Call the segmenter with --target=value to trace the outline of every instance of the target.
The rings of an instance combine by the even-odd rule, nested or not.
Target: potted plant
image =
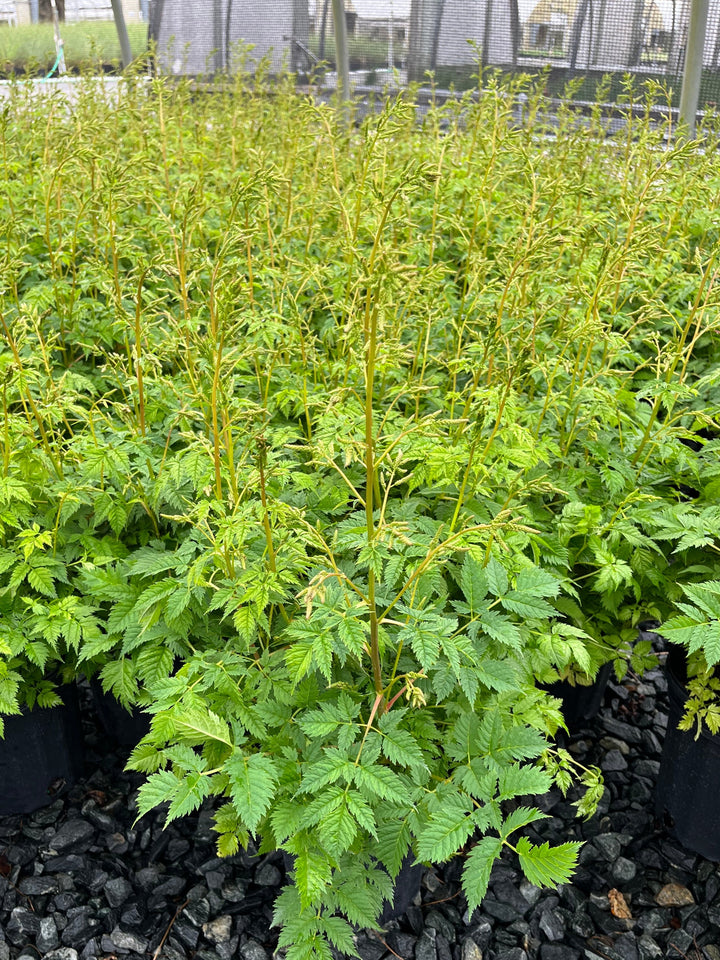
[[[717,675],[716,662],[709,664],[702,654],[687,656],[684,647],[673,644],[666,660],[669,706],[668,722],[658,777],[656,800],[656,814],[683,845],[711,860],[720,860],[720,820],[716,800],[720,784],[720,679]],[[695,627],[698,634],[709,627],[717,634],[720,621],[716,613],[711,627],[706,617],[707,597],[717,609],[719,596],[716,582],[689,587],[688,606],[693,612],[685,615],[689,619],[696,617]],[[662,630],[666,636],[680,638],[689,625],[677,626],[678,617],[663,625]],[[693,608],[691,603],[700,596],[702,606]]]
[[[0,793],[0,815],[27,813],[49,803],[75,781],[82,771],[83,759],[78,700],[74,684],[78,645],[99,632],[92,607],[75,594],[70,583],[73,549],[58,533],[44,508],[47,504],[46,494],[37,479],[43,475],[43,459],[21,445],[19,432],[12,465],[0,483],[0,522],[3,528],[0,549],[0,773],[4,787]]]
[[[515,852],[528,879],[539,884],[563,882],[574,866],[579,844],[533,845],[520,831],[543,816],[532,804],[506,805],[548,790],[555,775],[566,782],[547,739],[562,721],[554,700],[536,688],[536,670],[565,662],[564,639],[581,640],[581,630],[568,631],[556,601],[566,587],[562,576],[538,560],[544,537],[532,525],[535,489],[490,489],[478,476],[513,471],[512,437],[497,436],[500,413],[461,420],[446,415],[444,389],[416,390],[393,374],[395,341],[383,334],[382,309],[397,282],[384,230],[398,198],[426,186],[425,172],[409,170],[380,194],[371,252],[355,278],[356,318],[339,346],[346,380],[311,409],[298,393],[296,420],[279,373],[264,386],[262,411],[253,396],[211,394],[227,410],[210,422],[247,424],[243,450],[233,452],[230,430],[219,428],[192,497],[173,516],[174,542],[150,541],[120,561],[137,600],[124,610],[123,629],[139,640],[146,625],[181,629],[191,649],[175,673],[142,678],[151,729],[132,753],[128,766],[149,775],[138,796],[139,814],[166,803],[169,821],[190,812],[212,795],[221,801],[215,817],[220,854],[231,855],[257,835],[261,851],[280,849],[293,858],[292,881],[277,900],[275,915],[289,958],[327,956],[327,942],[352,953],[352,925],[374,926],[405,858],[441,862],[468,847],[462,883],[471,911],[482,901],[493,864],[505,848]],[[243,380],[254,359],[241,354],[224,363],[225,376]],[[164,455],[182,465],[198,440],[179,438]],[[299,357],[294,367],[296,382],[323,377]],[[602,791],[595,772],[587,771],[587,810]],[[218,282],[215,306],[219,320],[233,315]],[[316,332],[305,334],[305,350],[318,349]],[[487,398],[481,390],[469,405],[480,411]],[[110,650],[104,675],[120,669]],[[144,649],[160,649],[157,635]],[[524,436],[514,440],[520,457]]]

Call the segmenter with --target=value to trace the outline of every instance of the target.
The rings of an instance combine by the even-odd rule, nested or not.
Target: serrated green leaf
[[[44,596],[53,598],[57,596],[52,573],[46,567],[39,566],[29,569],[27,576],[28,583],[39,593]]]
[[[164,751],[159,747],[154,744],[142,742],[133,749],[127,762],[126,767],[130,769],[145,773],[152,773],[158,770],[164,761]]]
[[[139,789],[137,802],[139,814],[138,819],[157,806],[174,798],[181,782],[176,775],[167,769],[151,775],[145,783]]]
[[[521,649],[521,637],[517,625],[495,610],[483,610],[479,615],[478,620],[483,631],[494,640],[517,650]]]
[[[502,849],[502,842],[499,838],[491,837],[484,837],[475,845],[467,856],[462,876],[462,885],[468,904],[468,912],[471,917],[474,911],[482,902],[486,894],[493,865],[500,854]]]
[[[228,724],[209,709],[204,709],[199,705],[185,706],[174,714],[173,720],[178,731],[186,737],[202,742],[208,739],[213,739],[229,746],[233,746],[229,731]]]
[[[330,809],[325,811],[317,826],[318,836],[323,846],[332,856],[337,857],[349,849],[357,834],[357,823],[349,810],[345,796],[341,794],[338,803],[334,804]]]
[[[267,811],[274,796],[277,783],[277,775],[273,761],[269,758],[257,753],[248,755],[237,749],[225,762],[224,769],[229,778],[230,795],[239,817],[250,832],[254,832],[263,817]]]
[[[514,590],[501,598],[501,603],[504,608],[513,612],[525,619],[547,619],[553,617],[557,612],[546,600]]]
[[[311,905],[322,901],[326,888],[330,885],[332,874],[332,868],[326,856],[314,850],[303,850],[296,855],[294,866],[295,882],[303,905]]]
[[[530,765],[520,766],[515,764],[502,770],[499,776],[498,799],[503,800],[514,798],[519,796],[538,795],[543,795],[550,789],[552,782],[551,778],[543,769]]]
[[[250,605],[245,606],[240,606],[234,613],[232,618],[234,626],[237,631],[240,638],[247,648],[255,639],[258,631],[258,621],[255,610]]]
[[[376,764],[361,765],[354,767],[352,775],[357,786],[367,794],[394,802],[403,805],[407,799],[407,793],[401,780],[389,768]]]
[[[479,681],[487,687],[499,692],[517,689],[518,679],[514,668],[509,661],[485,659],[477,666],[476,671]]]
[[[212,784],[210,778],[199,773],[188,773],[180,782],[170,805],[166,819],[166,823],[185,815],[198,808],[206,797],[212,792]]]
[[[389,812],[387,816],[383,816],[377,830],[377,838],[375,850],[378,859],[387,869],[392,878],[396,877],[410,848],[411,834],[407,820]]]
[[[174,664],[174,657],[171,651],[164,647],[149,646],[138,652],[136,664],[138,677],[145,683],[154,683],[170,674]]]
[[[440,648],[440,637],[430,629],[421,624],[416,624],[401,631],[400,639],[409,643],[422,669],[426,671],[430,670],[438,659]]]
[[[459,794],[451,794],[443,800],[442,807],[432,813],[428,821],[424,824],[417,837],[417,855],[420,860],[434,862],[443,862],[455,854],[462,846],[475,829],[475,823],[470,815],[474,809],[474,805],[470,797]]]
[[[578,853],[582,843],[578,842],[569,842],[553,847],[546,843],[534,847],[526,837],[521,837],[515,846],[519,857],[522,870],[529,882],[539,887],[556,886],[569,880],[576,865]]]
[[[547,818],[547,815],[535,808],[520,806],[513,811],[502,823],[501,832],[503,838],[508,838],[513,832],[530,824]]]
[[[124,706],[131,706],[137,703],[139,690],[136,678],[135,666],[131,660],[127,658],[108,662],[103,668],[100,675],[104,692],[111,692]]]
[[[216,846],[219,857],[228,857],[233,856],[238,853],[240,844],[237,835],[230,833],[225,833],[218,837]]]
[[[556,597],[560,592],[561,582],[556,576],[541,568],[535,566],[521,570],[516,579],[516,590],[522,594],[530,594],[536,597]]]
[[[384,714],[377,723],[382,736],[382,753],[393,763],[413,768],[427,769],[418,743],[408,730],[400,728],[398,716],[399,711]]]
[[[335,948],[342,954],[349,956],[357,955],[353,929],[346,921],[339,917],[322,915],[319,919],[319,925],[322,931]]]
[[[482,602],[488,593],[488,582],[483,568],[481,564],[466,554],[462,565],[460,577],[460,586],[471,612],[473,616],[481,607]]]

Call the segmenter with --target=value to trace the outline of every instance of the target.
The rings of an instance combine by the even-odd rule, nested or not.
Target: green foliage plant
[[[128,82],[110,98],[99,83],[79,83],[74,101],[38,101],[18,86],[0,120],[0,166],[9,188],[2,214],[1,366],[4,415],[0,575],[0,712],[7,714],[53,694],[58,674],[95,676],[122,704],[147,710],[152,726],[129,760],[145,776],[137,812],[164,805],[169,820],[214,803],[219,853],[230,857],[250,842],[292,858],[291,882],[277,900],[276,919],[289,960],[353,952],[353,927],[374,926],[404,859],[440,862],[464,854],[463,891],[471,913],[482,900],[495,859],[512,856],[534,884],[567,881],[577,857],[577,840],[550,849],[542,840],[535,796],[580,779],[578,814],[589,816],[603,792],[597,771],[580,769],[551,741],[563,721],[559,704],[543,687],[562,677],[588,683],[604,661],[639,670],[656,661],[649,648],[631,644],[640,620],[705,615],[714,595],[716,464],[717,355],[716,225],[703,198],[720,190],[717,150],[668,145],[649,119],[629,112],[625,131],[609,139],[598,111],[583,122],[564,107],[546,130],[543,94],[522,80],[507,88],[490,78],[481,95],[431,107],[421,121],[402,98],[351,126],[291,84],[239,75],[212,93],[178,81]],[[523,92],[527,127],[515,123],[513,102]]]

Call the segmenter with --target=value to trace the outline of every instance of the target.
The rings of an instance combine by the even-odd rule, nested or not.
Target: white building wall
[[[69,22],[74,22],[86,20],[113,20],[112,6],[110,0],[65,0],[65,19]],[[123,0],[122,6],[125,19],[131,22],[141,20],[139,0]]]

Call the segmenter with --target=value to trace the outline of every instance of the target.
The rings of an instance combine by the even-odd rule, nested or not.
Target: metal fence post
[[[349,58],[347,38],[347,28],[345,15],[344,0],[332,0],[335,42],[336,64],[338,83],[338,91],[341,100],[347,102],[350,98],[349,69]]]
[[[123,67],[127,68],[132,61],[132,54],[126,25],[123,12],[121,0],[111,0],[111,4],[121,49],[121,56]]]
[[[690,15],[679,111],[679,125],[682,135],[690,139],[694,138],[703,64],[703,56],[709,5],[709,0],[691,0]]]

